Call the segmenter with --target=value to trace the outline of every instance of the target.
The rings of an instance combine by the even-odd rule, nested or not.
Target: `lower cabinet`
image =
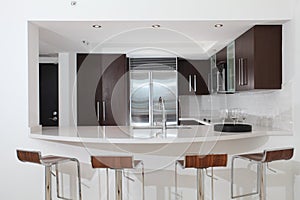
[[[77,54],[77,126],[87,126],[104,125],[108,126],[127,125],[129,113],[128,108],[128,77],[127,60],[125,54]]]

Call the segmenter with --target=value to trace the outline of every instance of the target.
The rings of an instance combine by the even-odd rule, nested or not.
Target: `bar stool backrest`
[[[38,151],[29,151],[21,150],[17,150],[17,156],[20,161],[25,162],[29,162],[34,163],[41,164],[41,153]]]
[[[270,162],[278,160],[288,160],[292,158],[294,153],[294,148],[289,148],[285,149],[271,150],[265,150],[264,153],[264,158],[263,162]]]
[[[200,168],[219,167],[225,167],[227,164],[227,154],[211,154],[207,155],[189,155],[185,156],[185,167],[188,168]]]
[[[93,168],[105,168],[116,169],[133,168],[134,166],[133,162],[133,158],[129,156],[123,156],[119,157],[113,156],[91,156],[91,163]]]

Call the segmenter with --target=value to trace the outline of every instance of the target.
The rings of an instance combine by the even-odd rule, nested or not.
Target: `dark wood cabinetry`
[[[127,66],[126,56],[122,54],[77,54],[77,125],[82,126],[108,125],[112,126],[117,125],[126,125],[128,121],[128,109],[127,102],[128,104],[127,90],[128,92],[127,83],[128,81],[126,72],[128,71]]]
[[[250,90],[255,89],[281,89],[282,77],[282,25],[257,25],[252,28],[239,37],[235,42],[235,58],[236,83],[235,85],[236,91]]]
[[[209,94],[208,88],[207,85],[208,79],[208,75],[210,72],[210,64],[209,60],[187,60],[182,58],[178,58],[178,94],[181,95],[205,95]]]
[[[224,48],[216,54],[216,63],[217,67],[223,64],[223,63],[227,63],[227,47]]]

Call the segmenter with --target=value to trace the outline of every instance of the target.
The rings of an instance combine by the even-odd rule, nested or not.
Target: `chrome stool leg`
[[[177,164],[179,163],[175,162],[175,172],[174,170],[175,174],[175,177],[174,175],[175,181],[175,200],[179,199],[178,198],[177,194],[178,195],[177,187],[178,189],[177,180],[178,182],[177,177]]]
[[[266,200],[266,164],[264,163],[260,163],[260,171],[259,169],[260,177],[259,175],[260,179],[260,183],[259,196],[259,200]]]
[[[204,200],[205,196],[204,198],[204,170],[202,169],[197,169],[197,200]]]
[[[115,172],[115,186],[116,200],[122,200],[122,183],[123,175],[123,171],[121,170],[116,169]]]
[[[52,191],[51,180],[51,166],[45,166],[45,200],[52,200],[52,196],[51,195]]]
[[[109,172],[107,167],[106,170],[106,179],[107,189],[106,187],[107,191],[106,190],[107,193],[107,200],[109,200]]]
[[[78,182],[78,186],[79,200],[82,200],[82,196],[81,183],[81,177],[80,166],[80,162],[76,159],[75,158],[76,165],[77,163],[77,168]]]
[[[144,164],[145,163],[141,162],[142,168],[142,174],[141,172],[142,178],[142,200],[145,200],[145,180],[144,176],[145,178],[144,171]]]

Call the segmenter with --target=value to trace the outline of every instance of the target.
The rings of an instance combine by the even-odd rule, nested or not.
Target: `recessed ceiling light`
[[[160,28],[162,26],[158,24],[155,24],[151,26],[154,28]]]
[[[82,40],[82,42],[83,44],[88,46],[89,44],[90,43],[86,40]]]
[[[101,28],[103,26],[96,24],[92,25],[93,28]]]
[[[214,26],[217,28],[219,28],[223,27],[223,24],[215,24]]]
[[[76,6],[77,5],[77,1],[71,1],[71,6]]]

